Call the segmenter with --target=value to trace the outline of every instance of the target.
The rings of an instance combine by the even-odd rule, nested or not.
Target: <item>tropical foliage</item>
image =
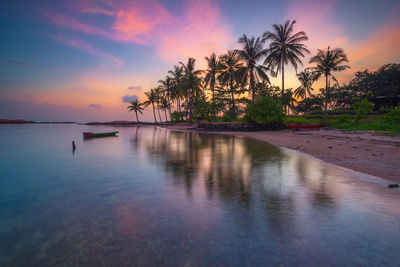
[[[310,67],[297,72],[298,68],[303,65],[302,58],[309,52],[305,44],[308,38],[305,32],[295,30],[296,21],[287,20],[284,24],[274,24],[271,31],[267,31],[260,37],[250,37],[244,34],[238,39],[239,49],[231,50],[219,55],[212,53],[205,57],[206,66],[204,70],[196,68],[197,63],[194,58],[189,58],[173,66],[164,79],[158,81],[158,86],[145,92],[145,100],[132,102],[128,108],[138,114],[142,114],[143,107],[151,107],[155,122],[210,121],[224,121],[245,120],[261,123],[282,122],[284,116],[298,113],[297,117],[289,116],[284,120],[315,120],[303,116],[323,116],[323,121],[327,120],[328,111],[332,114],[341,114],[332,125],[345,128],[354,127],[355,123],[362,123],[372,110],[377,111],[398,106],[400,102],[400,64],[387,64],[374,71],[365,70],[355,73],[355,77],[348,84],[339,84],[336,74],[350,68],[344,49],[336,48],[319,49],[309,60]],[[296,89],[285,88],[285,68],[289,65],[295,69],[299,85]],[[398,109],[394,109],[390,114],[380,121],[380,128],[385,129],[394,123]],[[271,84],[270,77],[275,77],[280,73],[282,80],[281,86]],[[325,88],[316,88],[315,84],[321,79]]]
[[[333,73],[343,71],[348,68],[351,68],[347,65],[344,64],[348,62],[347,56],[341,48],[335,48],[331,50],[329,46],[328,49],[324,51],[325,50],[318,49],[318,53],[310,59],[309,63],[315,63],[317,66],[310,68],[315,75],[315,80],[323,76],[325,77],[325,95],[324,116],[324,120],[326,120],[328,102],[329,98],[330,80],[331,78],[334,82],[339,83],[333,74]]]
[[[265,32],[263,36],[264,40],[270,40],[271,42],[266,52],[267,56],[264,61],[264,64],[268,65],[272,69],[276,68],[276,73],[281,72],[282,77],[281,98],[281,105],[284,106],[284,75],[285,65],[290,64],[297,70],[298,66],[303,64],[300,57],[304,57],[304,53],[310,53],[303,42],[309,39],[303,31],[294,33],[294,26],[296,22],[294,19],[293,21],[287,20],[283,25],[274,24],[272,33],[269,31]]]

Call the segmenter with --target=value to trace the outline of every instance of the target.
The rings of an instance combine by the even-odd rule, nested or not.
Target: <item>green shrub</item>
[[[175,111],[171,113],[171,121],[174,122],[178,122],[183,121],[179,118],[183,118],[185,114],[184,112],[180,112],[180,113],[177,111]]]
[[[313,122],[308,119],[300,116],[294,116],[290,115],[292,116],[288,116],[285,118],[285,122],[290,123],[311,123]]]
[[[394,133],[399,133],[400,131],[400,108],[393,108],[383,117],[382,122],[385,128],[389,130],[389,132]]]
[[[353,110],[356,112],[356,116],[355,120],[358,121],[366,115],[367,113],[372,111],[374,107],[374,103],[370,102],[365,98],[361,100],[356,102],[352,105]]]
[[[391,124],[396,125],[400,125],[400,108],[392,108],[384,117],[384,121]]]
[[[224,122],[228,122],[232,121],[232,118],[230,114],[231,112],[229,111],[223,115],[222,120]]]
[[[276,100],[269,96],[260,97],[260,96],[256,98],[255,103],[248,103],[246,110],[245,117],[247,121],[255,122],[261,124],[282,123],[284,118],[284,114],[281,107],[280,102]]]
[[[339,124],[343,124],[348,123],[351,119],[351,115],[347,114],[343,114],[338,117],[338,122]]]

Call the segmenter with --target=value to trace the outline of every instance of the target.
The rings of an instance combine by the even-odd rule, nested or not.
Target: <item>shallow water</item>
[[[257,141],[229,136],[176,132],[160,128],[144,127],[118,128],[120,137],[109,137],[84,141],[81,133],[85,131],[102,132],[116,129],[103,126],[58,125],[0,125],[0,265],[10,266],[86,265],[97,266],[166,265],[305,265],[309,266],[366,265],[398,266],[400,259],[400,190],[391,190],[379,185],[366,182],[349,173],[305,155]],[[72,139],[78,146],[72,154]]]

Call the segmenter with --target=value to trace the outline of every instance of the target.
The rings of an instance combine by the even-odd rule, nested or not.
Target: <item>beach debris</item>
[[[388,187],[391,188],[399,188],[400,186],[399,184],[389,184]]]

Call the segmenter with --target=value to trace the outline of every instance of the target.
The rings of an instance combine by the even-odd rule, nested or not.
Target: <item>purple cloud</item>
[[[128,89],[131,90],[141,90],[141,86],[129,86]]]
[[[16,65],[28,66],[32,65],[30,64],[29,63],[17,60],[4,58],[0,58],[0,62],[3,62]]]
[[[89,107],[92,108],[99,109],[103,107],[99,104],[89,104]]]
[[[137,100],[138,100],[138,96],[136,95],[126,95],[122,97],[122,102],[127,103]]]

